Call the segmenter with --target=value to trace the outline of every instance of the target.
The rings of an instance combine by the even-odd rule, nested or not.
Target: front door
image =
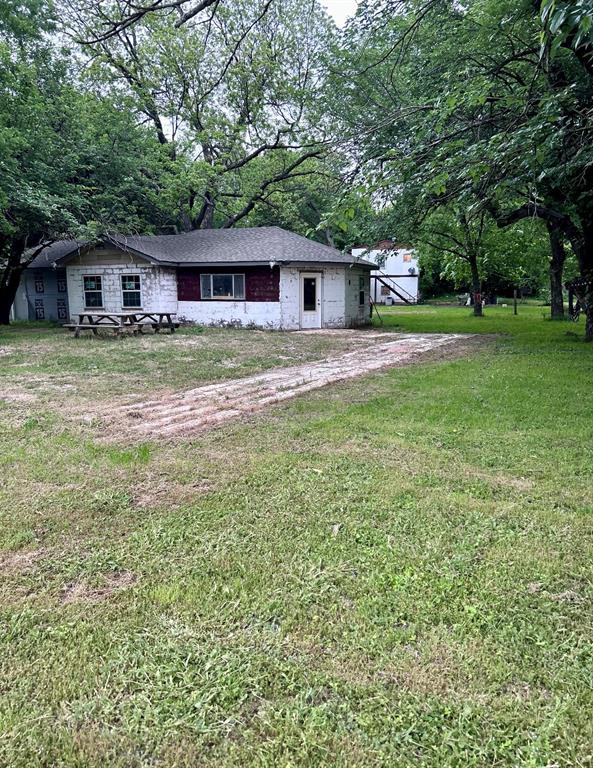
[[[300,325],[302,329],[312,329],[321,328],[321,314],[320,275],[313,273],[301,273],[300,284]]]

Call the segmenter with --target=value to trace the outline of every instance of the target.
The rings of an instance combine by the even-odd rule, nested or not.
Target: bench
[[[171,333],[175,333],[173,332],[180,327],[180,322],[169,322],[165,321],[163,322],[152,322],[142,323],[139,325],[151,326],[154,332],[157,333],[163,329],[169,329]]]
[[[169,319],[165,319],[166,315],[161,319],[157,319],[157,317],[161,317],[160,313],[151,315],[148,313],[137,314],[135,321],[141,329],[150,328],[156,333],[163,329],[167,329],[173,334],[180,326],[180,322]]]
[[[140,330],[140,324],[130,324],[120,325],[104,323],[95,324],[85,323],[73,323],[71,324],[64,324],[63,327],[74,332],[75,338],[79,338],[81,331],[92,330],[93,335],[97,335],[98,329],[105,329],[114,332],[117,337],[123,333],[131,333],[136,336]]]

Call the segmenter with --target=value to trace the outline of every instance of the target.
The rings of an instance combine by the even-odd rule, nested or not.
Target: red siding
[[[178,269],[177,273],[178,301],[193,301],[200,300],[200,274],[198,270],[194,269]]]
[[[245,274],[245,286],[246,300],[254,302],[279,302],[280,287],[280,269],[276,266],[272,269],[267,266],[245,267],[214,267],[208,268],[179,268],[177,271],[178,301],[201,301],[200,288],[200,274],[220,273],[238,273]]]
[[[276,266],[272,269],[265,267],[255,267],[245,271],[246,289],[246,300],[256,302],[275,302],[279,301],[280,293],[280,269]]]

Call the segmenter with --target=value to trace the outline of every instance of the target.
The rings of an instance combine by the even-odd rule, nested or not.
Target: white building
[[[410,304],[416,304],[419,298],[419,271],[417,259],[413,248],[385,240],[370,248],[356,248],[352,250],[353,256],[373,263],[378,267],[371,272],[371,297],[374,303],[379,304],[391,303]]]
[[[137,310],[176,313],[179,319],[206,325],[235,325],[292,330],[359,326],[370,323],[370,263],[277,227],[199,230],[176,235],[152,236],[111,236],[93,244],[58,242],[44,251],[44,269],[66,271],[68,314],[72,319],[85,310],[116,312]]]

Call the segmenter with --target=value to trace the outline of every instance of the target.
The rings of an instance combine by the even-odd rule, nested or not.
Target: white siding
[[[299,278],[300,272],[297,268],[285,267],[281,267],[280,272],[280,323],[282,328],[286,330],[295,330],[300,328],[300,283]]]
[[[346,323],[346,310],[345,303],[346,287],[350,271],[350,266],[344,267],[329,268],[324,271],[322,294],[322,326],[326,328],[337,328],[344,327]]]

